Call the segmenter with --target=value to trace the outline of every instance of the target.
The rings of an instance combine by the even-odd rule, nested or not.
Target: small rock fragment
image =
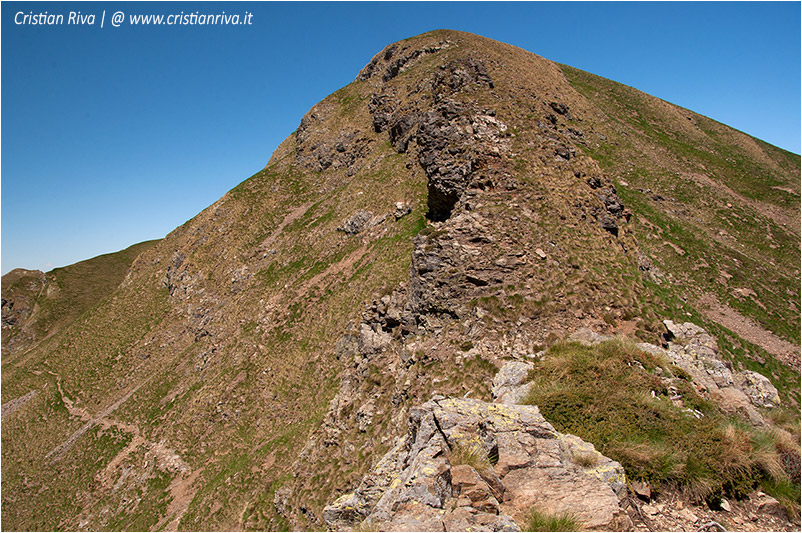
[[[641,499],[647,502],[651,500],[651,490],[649,484],[639,481],[631,481],[630,485],[634,493]]]
[[[346,220],[338,229],[338,230],[343,232],[350,236],[355,235],[362,231],[367,225],[373,216],[372,212],[363,210],[359,210]]]
[[[408,203],[402,202],[396,202],[395,207],[394,218],[397,220],[405,216],[411,212],[412,208]]]

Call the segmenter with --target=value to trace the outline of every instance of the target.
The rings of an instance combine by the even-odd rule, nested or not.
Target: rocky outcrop
[[[533,364],[520,361],[512,361],[503,365],[493,380],[493,387],[491,391],[494,398],[499,403],[516,405],[520,403],[525,397],[531,387],[531,383],[524,384],[534,366]]]
[[[38,295],[42,293],[47,284],[47,279],[44,273],[38,270],[15,269],[4,276],[3,287],[19,285],[16,291],[5,291],[2,300],[2,327],[5,328],[22,325],[33,312]]]
[[[371,140],[360,135],[358,131],[340,134],[333,143],[324,141],[304,143],[299,140],[303,138],[302,132],[315,120],[304,117],[306,122],[302,121],[297,132],[299,141],[296,153],[296,159],[299,165],[314,171],[320,172],[330,168],[334,170],[346,168],[351,176],[357,169],[353,166],[367,154]]]
[[[704,330],[692,323],[676,324],[666,319],[665,324],[669,334],[668,354],[672,362],[690,374],[701,391],[718,400],[727,409],[747,407],[751,404],[758,407],[768,408],[777,407],[780,403],[778,391],[767,377],[749,370],[741,371],[734,370],[731,363],[720,358],[717,341]]]
[[[618,236],[619,224],[621,220],[628,222],[632,214],[625,206],[617,194],[615,187],[610,183],[597,176],[590,176],[585,180],[589,187],[595,191],[596,196],[603,208],[597,205],[592,206],[591,211],[598,221],[599,225],[614,236]],[[573,172],[577,178],[581,179],[585,178],[585,174],[580,171]]]
[[[744,409],[753,423],[763,424],[762,417],[753,407],[776,407],[780,401],[778,391],[765,376],[751,371],[740,372],[733,369],[732,364],[720,358],[716,340],[700,327],[688,322],[679,325],[667,319],[664,323],[668,332],[667,336],[669,340],[667,354],[672,363],[678,366],[690,374],[700,392],[718,401],[726,411]]]
[[[699,326],[689,322],[678,324],[670,320],[665,320],[667,349],[648,343],[637,343],[639,348],[654,355],[662,356],[690,375],[696,388],[700,394],[715,401],[727,412],[743,411],[752,423],[763,426],[766,422],[755,407],[769,408],[778,406],[780,402],[778,391],[767,377],[752,371],[738,371],[733,368],[731,363],[722,359],[719,355],[719,349],[716,339]],[[587,328],[578,328],[567,340],[590,345],[596,344],[615,338],[608,335],[600,335]]]
[[[498,163],[490,164],[491,160],[509,151],[510,145],[506,135],[508,127],[496,117],[493,110],[475,109],[447,98],[471,83],[484,83],[486,72],[481,63],[470,61],[472,76],[463,75],[464,71],[457,68],[453,74],[455,79],[436,77],[433,83],[433,91],[437,104],[432,111],[399,110],[400,105],[390,93],[374,94],[371,98],[369,105],[375,131],[380,132],[387,130],[390,142],[399,153],[407,152],[414,140],[417,150],[417,158],[427,177],[429,186],[428,203],[430,220],[441,221],[447,219],[468,187],[480,188],[495,176],[497,182],[505,173],[498,174]]]
[[[433,54],[448,48],[452,44],[448,41],[441,41],[434,45],[418,49],[411,50],[407,47],[400,47],[398,43],[392,44],[388,46],[373,58],[360,72],[356,79],[358,81],[365,81],[370,79],[381,70],[380,64],[384,63],[385,69],[380,80],[384,82],[389,81],[412,66],[416,60],[427,55]]]
[[[399,153],[407,152],[414,140],[418,148],[417,159],[426,174],[429,185],[428,203],[430,220],[446,221],[472,180],[473,174],[480,168],[488,169],[498,165],[488,164],[487,158],[509,150],[509,142],[503,138],[508,126],[495,118],[493,110],[476,109],[451,99],[455,94],[473,88],[494,88],[494,84],[483,62],[469,57],[450,61],[439,68],[429,82],[434,105],[429,111],[420,111],[416,105],[403,105],[387,83],[408,67],[411,62],[424,55],[434,53],[446,47],[446,42],[437,46],[409,52],[394,59],[395,48],[388,48],[374,58],[357,79],[363,81],[371,78],[379,62],[389,61],[382,79],[381,92],[372,94],[368,107],[373,119],[373,127],[376,132],[388,131],[390,141]]]
[[[756,372],[746,370],[735,374],[734,379],[737,387],[739,388],[749,397],[753,404],[759,407],[769,408],[776,407],[780,402],[778,391],[768,378]]]
[[[487,71],[483,62],[470,57],[454,60],[440,67],[433,79],[433,90],[436,100],[449,96],[467,87],[474,85],[481,87],[494,88],[494,83]]]
[[[381,216],[374,217],[372,212],[363,210],[359,210],[341,224],[338,230],[343,232],[350,236],[356,235],[367,228],[381,223],[385,218]]]
[[[423,405],[410,410],[408,431],[361,482],[354,492],[342,496],[324,509],[324,519],[330,528],[340,530],[358,527],[371,527],[393,531],[520,531],[516,518],[522,519],[533,506],[552,512],[570,511],[588,528],[622,530],[631,524],[618,502],[626,492],[623,468],[577,437],[559,433],[543,417],[536,406],[490,403],[472,399],[436,396]],[[526,376],[522,363],[505,364],[493,384],[503,400],[505,387],[518,387]]]
[[[447,219],[469,184],[476,169],[491,167],[486,159],[498,155],[500,144],[503,149],[509,148],[498,136],[507,129],[506,125],[486,113],[471,114],[462,105],[449,101],[440,105],[437,111],[424,114],[419,123],[417,142],[419,147],[418,160],[425,172],[428,179],[428,194],[429,218],[436,221]],[[481,129],[485,130],[485,139],[487,150],[482,150],[482,145],[474,142]]]

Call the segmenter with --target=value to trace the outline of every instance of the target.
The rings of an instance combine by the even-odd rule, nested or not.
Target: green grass
[[[598,161],[604,172],[629,185],[618,187],[618,193],[624,202],[635,214],[632,226],[642,249],[651,252],[656,266],[677,278],[676,290],[692,298],[711,292],[722,302],[758,323],[764,328],[793,343],[799,340],[799,241],[797,230],[784,228],[767,213],[782,207],[784,215],[793,219],[799,208],[799,196],[780,189],[797,190],[800,164],[799,156],[745,135],[708,118],[680,108],[672,108],[661,101],[630,87],[566,66],[560,66],[571,84],[609,119],[598,131],[608,137],[602,142],[588,142],[581,150]],[[739,298],[732,293],[738,287],[747,287],[756,293],[755,298]],[[681,247],[686,253],[680,257],[665,242]],[[724,283],[718,278],[723,269],[733,277]],[[712,184],[721,183],[734,192],[735,196]],[[663,201],[652,200],[653,192],[665,197]],[[722,229],[728,237],[719,236]]]
[[[764,492],[778,500],[785,510],[789,517],[799,519],[800,513],[800,500],[802,496],[800,489],[800,484],[787,481],[778,481],[767,479],[760,484]]]
[[[736,131],[707,117],[689,112],[698,124],[697,142],[686,137],[672,119],[661,114],[659,100],[633,88],[563,65],[562,69],[574,88],[605,110],[618,121],[624,123],[649,138],[651,142],[664,148],[678,160],[688,159],[702,162],[711,174],[715,174],[723,178],[726,184],[745,196],[781,205],[787,205],[790,196],[770,187],[785,184],[769,167],[735,148],[730,137]],[[780,168],[798,168],[798,156],[754,139]],[[609,150],[619,153],[620,147],[609,146]],[[613,159],[620,159],[620,155],[612,155]]]
[[[571,513],[567,512],[551,513],[535,508],[528,513],[523,522],[523,531],[540,532],[549,532],[580,531],[582,528],[581,523],[577,517]]]
[[[667,385],[651,370],[661,368],[662,376],[671,376],[671,364],[619,341],[610,341],[591,347],[575,343],[561,343],[551,347],[542,361],[537,362],[531,375],[535,384],[525,403],[538,405],[542,413],[559,431],[574,434],[594,444],[604,454],[624,465],[628,478],[647,482],[657,491],[666,487],[677,488],[693,498],[714,498],[722,495],[743,496],[765,479],[779,481],[788,478],[778,466],[779,456],[773,441],[767,441],[765,435],[720,413],[717,407],[697,396],[684,375],[672,381],[683,394],[684,405],[680,408],[667,401]],[[704,414],[700,420],[688,413],[685,409],[696,409]]]

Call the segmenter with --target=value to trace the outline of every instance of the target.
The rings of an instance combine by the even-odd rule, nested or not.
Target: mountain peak
[[[421,449],[393,450],[408,430],[420,431],[432,401],[492,410],[494,377],[513,359],[532,369],[524,378],[554,432],[534,437],[552,440],[578,428],[576,445],[618,465],[654,493],[684,498],[688,505],[728,496],[739,513],[749,509],[739,501],[754,487],[799,482],[791,467],[800,454],[788,416],[799,412],[799,224],[799,158],[685,109],[509,45],[460,31],[436,30],[386,46],[345,86],[311,108],[264,168],[182,226],[115,269],[113,290],[93,292],[95,274],[86,270],[66,284],[92,304],[71,308],[60,325],[18,349],[6,341],[7,282],[4,278],[4,405],[16,402],[3,424],[4,523],[18,529],[271,529],[324,527],[324,509],[351,490],[370,491],[370,473],[383,457],[421,457]],[[520,500],[507,507],[495,478],[481,469],[457,469],[465,483],[492,496],[520,521],[532,502]],[[478,419],[470,424],[490,461],[500,428]],[[714,442],[739,445],[739,463],[715,476],[708,467],[723,457]],[[454,489],[445,475],[425,473],[435,492]],[[673,446],[680,434],[657,421],[673,420],[695,446]],[[570,447],[560,448],[560,468],[578,472]],[[605,432],[599,413],[616,413],[619,431]],[[756,448],[764,429],[776,436],[765,450]],[[695,368],[718,371],[714,389]],[[681,342],[664,320],[694,335]],[[577,336],[609,336],[605,342],[580,343]],[[437,454],[436,435],[426,435],[426,449]],[[787,521],[761,522],[766,528],[794,527]],[[436,502],[418,490],[414,505]],[[798,513],[791,497],[776,504]],[[752,397],[772,399],[758,410]],[[512,447],[532,452],[528,442]]]

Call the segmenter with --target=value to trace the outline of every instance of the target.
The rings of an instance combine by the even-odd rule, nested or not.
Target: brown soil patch
[[[189,475],[180,475],[176,477],[168,488],[171,495],[172,499],[163,518],[154,526],[153,530],[160,530],[165,522],[170,521],[163,529],[167,531],[177,531],[179,526],[180,520],[194,497],[198,487],[193,487],[195,481],[204,469],[200,468],[191,472]]]

